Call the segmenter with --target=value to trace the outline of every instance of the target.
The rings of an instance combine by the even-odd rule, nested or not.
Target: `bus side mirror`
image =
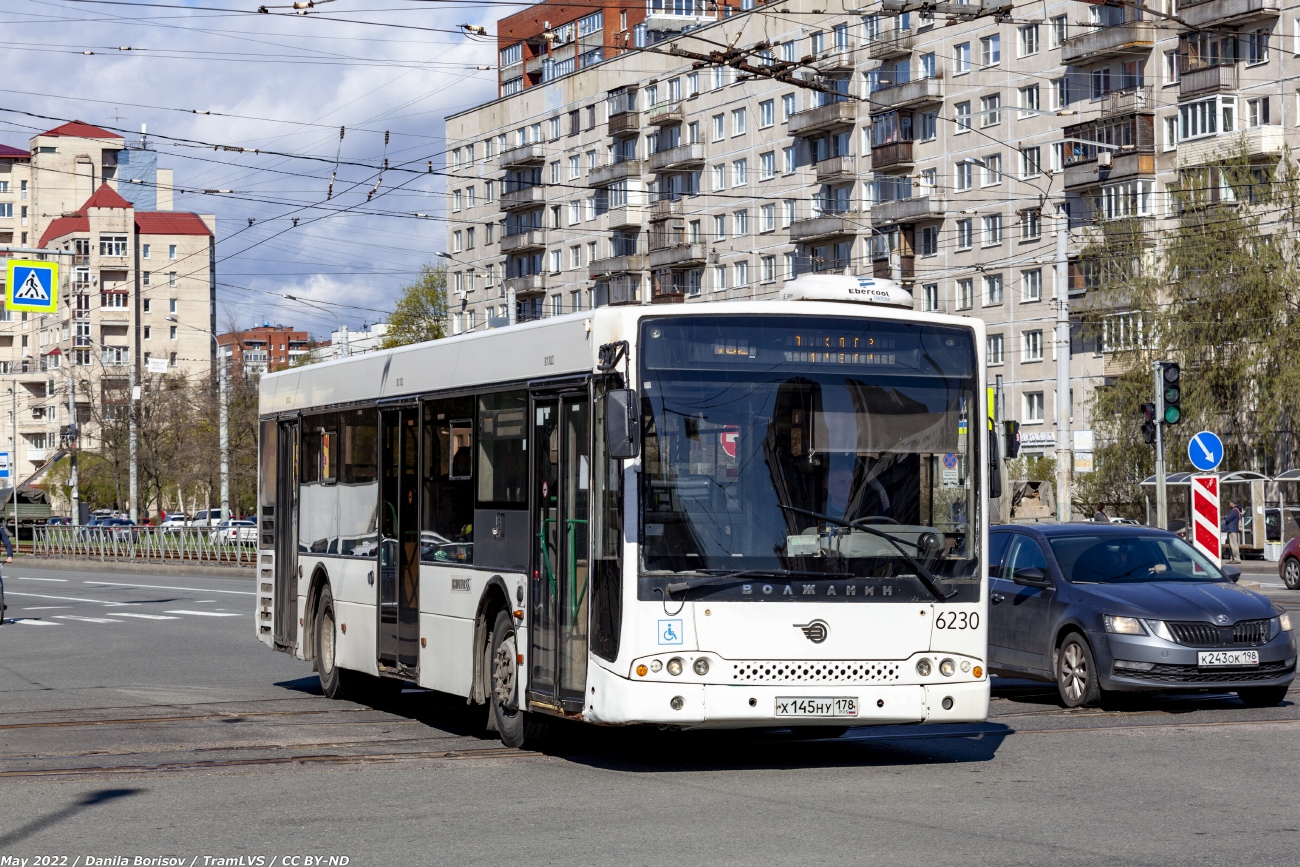
[[[1000,458],[997,435],[994,430],[988,430],[989,478],[989,498],[998,498],[1002,497],[1002,482],[1000,468]]]
[[[639,454],[639,419],[637,393],[631,389],[612,389],[605,394],[605,438],[609,456],[615,459],[627,459],[636,458]]]

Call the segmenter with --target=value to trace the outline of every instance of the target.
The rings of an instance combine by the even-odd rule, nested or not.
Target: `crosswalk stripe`
[[[162,615],[154,615],[138,613],[119,612],[115,612],[115,616],[119,616],[143,619],[156,620],[170,620],[179,619],[181,618]]]
[[[256,591],[245,591],[161,585],[96,581],[87,580],[82,583],[87,585],[111,587],[122,587],[175,590],[208,593],[244,595],[257,595]]]
[[[20,618],[15,618],[3,621],[5,623],[27,625],[64,625],[60,624],[38,619]]]
[[[245,615],[238,613],[229,613],[185,610],[172,610],[165,612],[169,614],[180,614],[197,616],[220,617],[239,617]]]
[[[56,619],[71,620],[96,623],[119,623],[124,622],[119,620],[104,618],[87,617],[75,615],[53,615]]]
[[[49,578],[45,578],[22,576],[16,576],[18,580],[33,581],[41,581],[50,582],[67,583],[69,579]]]

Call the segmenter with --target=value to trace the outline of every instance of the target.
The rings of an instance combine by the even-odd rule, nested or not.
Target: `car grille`
[[[1168,622],[1167,624],[1176,642],[1187,646],[1210,647],[1244,645],[1248,646],[1264,644],[1268,641],[1269,627],[1269,620],[1238,621],[1235,625],[1221,627],[1203,622]]]
[[[856,684],[890,682],[899,678],[899,667],[898,663],[854,661],[747,661],[733,664],[732,680],[736,683],[759,684],[815,684],[819,683]]]
[[[1201,669],[1194,665],[1157,664],[1149,671],[1125,670],[1115,672],[1117,676],[1164,683],[1186,684],[1207,683],[1247,683],[1256,681],[1271,680],[1295,672],[1295,663],[1289,665],[1283,661],[1264,663],[1248,669]]]

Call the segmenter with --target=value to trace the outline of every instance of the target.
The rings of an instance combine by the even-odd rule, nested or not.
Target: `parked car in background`
[[[93,535],[123,540],[136,538],[136,525],[129,518],[115,517],[92,518],[93,526],[88,526]]]
[[[71,518],[64,516],[51,516],[45,521],[46,526],[66,526],[71,524]]]
[[[1248,707],[1280,704],[1295,675],[1296,647],[1288,615],[1262,595],[1236,585],[1240,569],[1217,566],[1176,535],[1153,528],[1091,524],[998,525],[990,532],[989,667],[996,674],[1055,681],[1062,701],[1069,707],[1096,705],[1106,691],[1234,691]]]
[[[215,527],[219,525],[226,517],[220,509],[213,509],[209,510],[201,510],[197,511],[189,522],[190,526],[201,526]]]
[[[1286,543],[1279,561],[1279,575],[1288,588],[1294,590],[1300,590],[1300,537],[1294,537]]]
[[[238,544],[256,544],[258,540],[257,523],[250,520],[230,520],[221,522],[212,532],[210,538],[213,543]]]
[[[167,516],[159,525],[164,533],[180,531],[178,530],[189,525],[189,517],[182,513],[174,513]]]

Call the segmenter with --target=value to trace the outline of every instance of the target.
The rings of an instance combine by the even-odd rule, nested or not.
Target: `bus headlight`
[[[933,669],[930,660],[923,658],[917,662],[916,669],[919,676],[924,677],[929,677]]]
[[[668,661],[666,666],[667,670],[670,675],[677,676],[681,674],[683,670],[683,662],[680,658],[674,657]]]
[[[656,659],[651,661],[650,665],[650,669],[652,672],[657,673],[662,670],[663,666],[662,662]]]
[[[952,677],[956,670],[956,663],[951,659],[944,659],[939,666],[939,670],[942,675],[946,677]]]
[[[708,659],[704,658],[699,658],[694,662],[693,667],[696,674],[700,676],[704,676],[707,675],[710,669],[710,665]]]

